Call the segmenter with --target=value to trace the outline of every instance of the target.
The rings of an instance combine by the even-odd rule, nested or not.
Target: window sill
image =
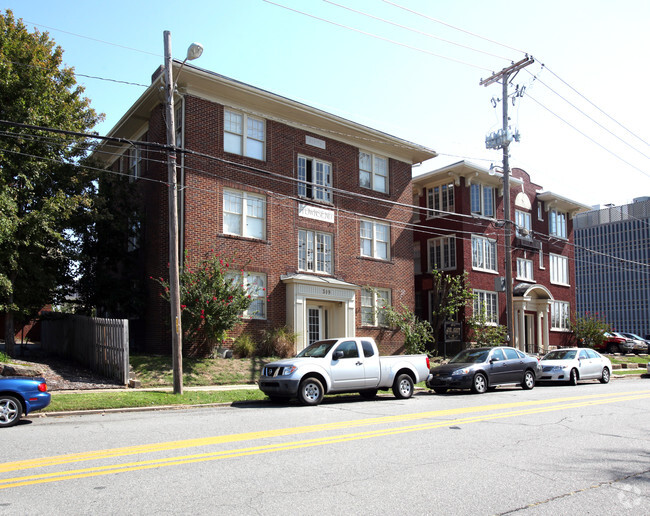
[[[385,259],[377,258],[369,256],[364,256],[362,255],[357,258],[364,260],[367,260],[380,263],[393,264],[395,263],[393,261],[389,259]]]
[[[240,240],[248,242],[257,242],[263,244],[269,245],[270,241],[253,237],[242,236],[240,235],[223,233],[219,233],[218,236],[221,237],[228,238],[236,240]]]
[[[328,201],[317,199],[302,195],[298,195],[298,198],[307,202],[314,203],[320,205],[328,206],[330,207],[334,207],[334,205],[333,201]]]
[[[555,332],[567,333],[571,333],[571,331],[570,329],[556,328],[551,327],[550,330],[550,331]]]
[[[570,288],[571,286],[570,284],[562,283],[555,282],[551,281],[551,285],[557,286],[566,287]]]
[[[535,279],[529,278],[516,276],[518,277],[514,278],[518,281],[521,281],[531,283],[536,283]]]
[[[474,267],[472,267],[472,271],[487,273],[497,275],[500,273],[498,271],[485,269]]]

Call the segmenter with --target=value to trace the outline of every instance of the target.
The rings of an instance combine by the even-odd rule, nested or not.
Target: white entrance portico
[[[280,278],[287,286],[286,300],[287,304],[287,312],[286,323],[289,328],[298,334],[297,351],[301,350],[311,343],[319,339],[355,336],[356,323],[355,316],[355,292],[361,288],[356,285],[332,278],[305,274],[284,275]]]
[[[553,296],[547,288],[538,284],[526,284],[522,283],[515,286],[513,290],[514,334],[514,346],[522,351],[530,353],[546,353],[549,348],[549,309]]]

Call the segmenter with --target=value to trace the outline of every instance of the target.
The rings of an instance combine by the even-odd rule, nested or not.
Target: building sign
[[[307,218],[321,221],[330,223],[334,223],[334,211],[325,209],[310,205],[303,204],[299,204],[299,216]]]
[[[460,342],[462,337],[462,327],[460,322],[444,322],[444,339],[445,343],[456,342]]]
[[[326,142],[323,140],[307,135],[306,136],[306,144],[317,147],[321,149],[325,149],[326,147]]]

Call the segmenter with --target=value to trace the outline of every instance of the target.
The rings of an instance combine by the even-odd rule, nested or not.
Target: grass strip
[[[66,393],[56,392],[52,393],[52,400],[50,405],[40,412],[74,411],[79,410],[95,410],[136,407],[149,407],[175,405],[187,406],[220,403],[230,403],[238,401],[261,400],[265,399],[265,395],[257,389],[244,389],[240,390],[218,391],[186,391],[181,395],[176,395],[168,392],[150,391],[115,391],[96,393]]]

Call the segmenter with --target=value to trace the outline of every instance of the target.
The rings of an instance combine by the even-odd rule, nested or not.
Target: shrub
[[[2,352],[0,352],[0,363],[8,363],[10,359],[10,358],[6,353]]]
[[[257,356],[276,356],[282,358],[286,358],[294,355],[295,351],[295,346],[298,338],[298,334],[290,331],[287,327],[279,327],[274,329],[265,331],[262,339],[256,350]]]
[[[248,334],[243,334],[236,338],[233,344],[233,354],[240,358],[244,358],[251,357],[255,353],[256,345],[254,341]]]

